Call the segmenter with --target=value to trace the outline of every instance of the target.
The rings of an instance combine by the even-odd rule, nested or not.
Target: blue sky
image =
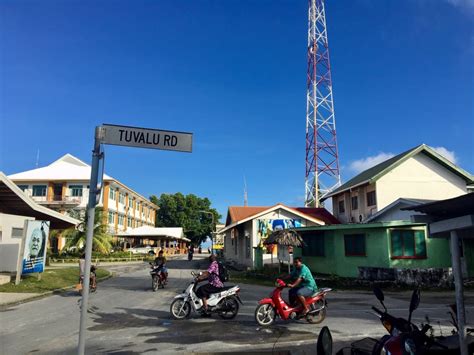
[[[195,133],[193,154],[106,146],[106,172],[144,195],[181,192],[207,196],[224,216],[228,205],[243,205],[243,175],[247,180],[250,205],[272,205],[280,201],[294,206],[304,204],[307,13],[307,0],[149,1],[18,1],[2,0],[0,6],[0,169],[9,174],[34,169],[38,148],[42,167],[68,152],[89,163],[94,127],[101,122],[191,132]],[[464,169],[474,173],[473,141],[474,95],[474,1],[470,0],[332,0],[326,6],[338,140],[343,181],[370,164],[423,143],[442,149]]]

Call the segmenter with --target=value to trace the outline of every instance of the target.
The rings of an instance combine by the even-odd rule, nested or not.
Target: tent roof
[[[184,236],[183,228],[179,227],[171,227],[157,228],[149,226],[143,226],[136,228],[129,231],[124,231],[117,234],[118,236],[127,237],[161,237],[180,240],[187,241],[189,242],[191,240]]]

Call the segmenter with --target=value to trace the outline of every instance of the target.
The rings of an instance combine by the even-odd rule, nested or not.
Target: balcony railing
[[[40,204],[47,205],[71,205],[75,206],[81,204],[82,202],[82,197],[78,196],[67,196],[55,195],[52,200],[46,200],[48,199],[44,196],[32,196],[33,200],[34,200]]]

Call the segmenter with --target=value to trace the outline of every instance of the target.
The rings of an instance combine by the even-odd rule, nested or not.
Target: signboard
[[[28,220],[27,219],[23,239],[23,249],[21,267],[21,274],[36,273],[43,272],[44,268],[49,230],[49,221]]]
[[[101,131],[101,143],[115,145],[154,149],[169,150],[187,152],[192,152],[192,133],[179,132],[142,128],[104,124],[100,127]]]

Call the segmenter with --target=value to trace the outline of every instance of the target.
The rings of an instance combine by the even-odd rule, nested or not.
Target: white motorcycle
[[[240,289],[237,285],[222,288],[218,293],[211,294],[207,301],[208,308],[208,312],[213,313],[217,313],[222,319],[232,319],[237,316],[239,308],[239,302],[243,304],[239,296]],[[202,312],[203,302],[195,293],[198,283],[198,276],[203,273],[198,274],[191,272],[193,279],[188,287],[179,295],[175,296],[170,308],[171,315],[176,319],[183,319],[189,317],[192,308],[196,312]]]

